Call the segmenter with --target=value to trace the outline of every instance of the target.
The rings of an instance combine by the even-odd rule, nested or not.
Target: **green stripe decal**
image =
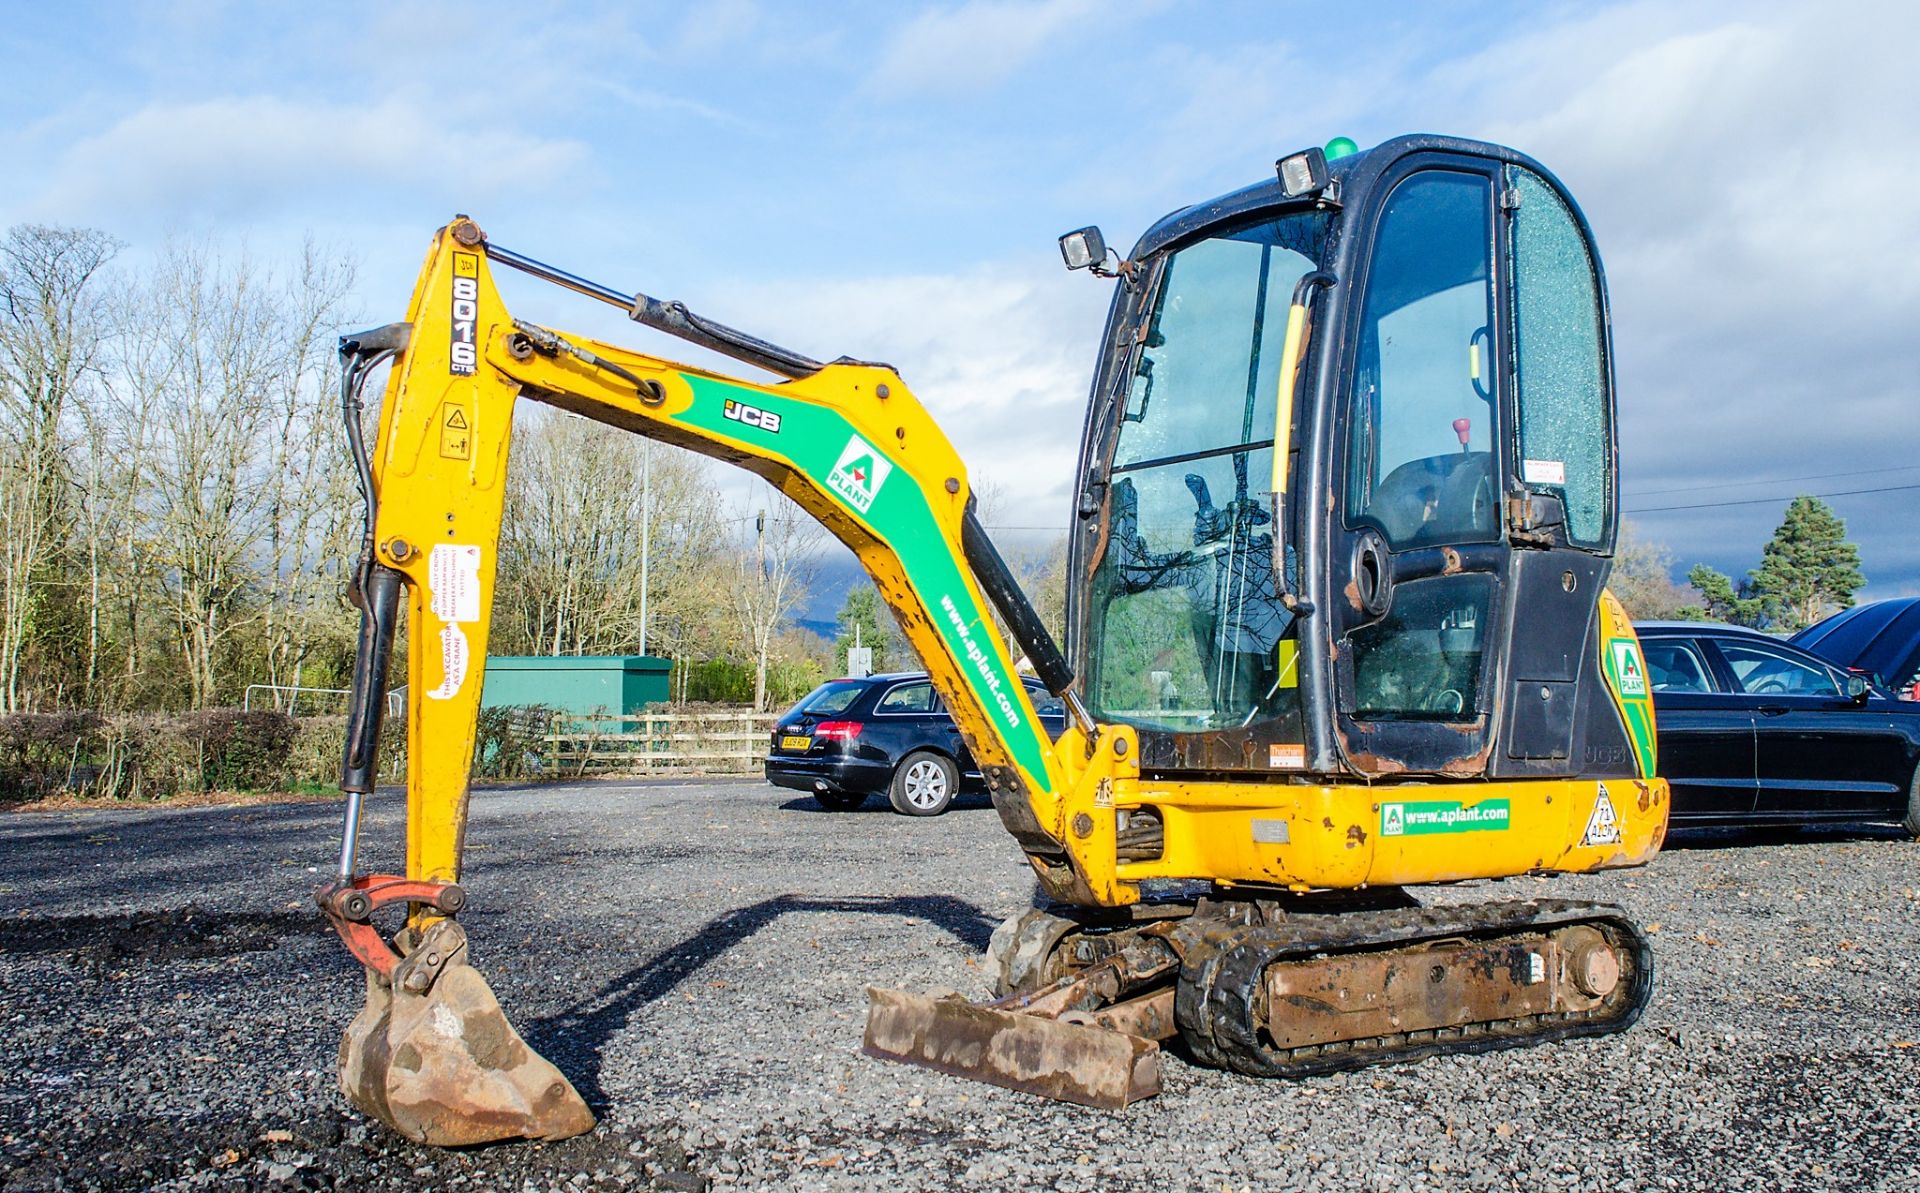
[[[780,456],[849,509],[896,553],[931,622],[958,664],[960,675],[997,729],[1014,762],[1032,779],[1044,784],[1049,776],[1039,722],[1029,713],[1022,686],[1002,658],[992,621],[974,599],[922,490],[905,474],[898,476],[884,452],[858,434],[846,418],[833,410],[702,377],[681,374],[694,391],[693,405],[673,419],[764,454]],[[765,418],[749,421],[763,412],[777,416],[777,429],[768,430]]]
[[[1631,741],[1641,778],[1653,778],[1655,773],[1654,738],[1654,716],[1643,656],[1635,639],[1611,636],[1603,644],[1603,673],[1620,706]]]

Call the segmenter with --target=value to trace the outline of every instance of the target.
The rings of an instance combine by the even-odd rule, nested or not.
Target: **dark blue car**
[[[1904,700],[1920,701],[1920,598],[1901,598],[1872,602],[1841,611],[1798,632],[1790,642],[1842,667],[1868,675]]]
[[[931,816],[944,812],[959,791],[983,788],[983,780],[945,705],[923,671],[833,680],[815,689],[782,716],[773,729],[765,766],[767,779],[775,785],[810,792],[825,809],[847,811],[860,807],[871,793],[886,792],[894,809],[904,815]],[[1050,735],[1056,737],[1065,729],[1065,706],[1034,679],[1026,679],[1027,692]]]

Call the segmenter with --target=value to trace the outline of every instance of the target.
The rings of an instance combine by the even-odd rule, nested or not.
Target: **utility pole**
[[[639,654],[647,655],[648,635],[648,605],[651,497],[650,471],[651,455],[651,441],[643,441],[643,485],[641,526],[639,636]]]

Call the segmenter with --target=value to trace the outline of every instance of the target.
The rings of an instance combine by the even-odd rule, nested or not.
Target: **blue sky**
[[[1059,267],[1054,236],[1094,221],[1123,247],[1161,213],[1264,177],[1279,154],[1344,133],[1367,145],[1403,131],[1440,131],[1500,140],[1536,155],[1569,182],[1597,230],[1613,289],[1626,509],[1642,533],[1691,561],[1744,572],[1795,492],[1886,491],[1829,497],[1862,547],[1870,597],[1920,592],[1920,120],[1912,47],[1920,42],[1920,6],[1904,4],[1095,3],[783,4],[727,0],[698,3],[247,5],[202,3],[11,5],[0,29],[0,220],[96,225],[122,238],[134,263],[173,235],[209,236],[273,261],[310,234],[359,262],[358,313],[369,323],[398,317],[429,234],[454,211],[471,212],[498,242],[622,288],[646,290],[816,355],[892,361],[1002,497],[995,518],[1013,541],[1065,522],[1074,444],[1108,291]],[[557,293],[509,289],[516,313],[660,350],[618,316]]]

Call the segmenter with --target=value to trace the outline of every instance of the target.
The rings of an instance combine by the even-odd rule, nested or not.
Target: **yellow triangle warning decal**
[[[1603,783],[1598,788],[1598,795],[1588,821],[1581,843],[1588,846],[1618,844],[1621,839],[1617,812]]]
[[[453,429],[464,429],[469,425],[460,406],[450,406],[446,421],[446,427]]]

